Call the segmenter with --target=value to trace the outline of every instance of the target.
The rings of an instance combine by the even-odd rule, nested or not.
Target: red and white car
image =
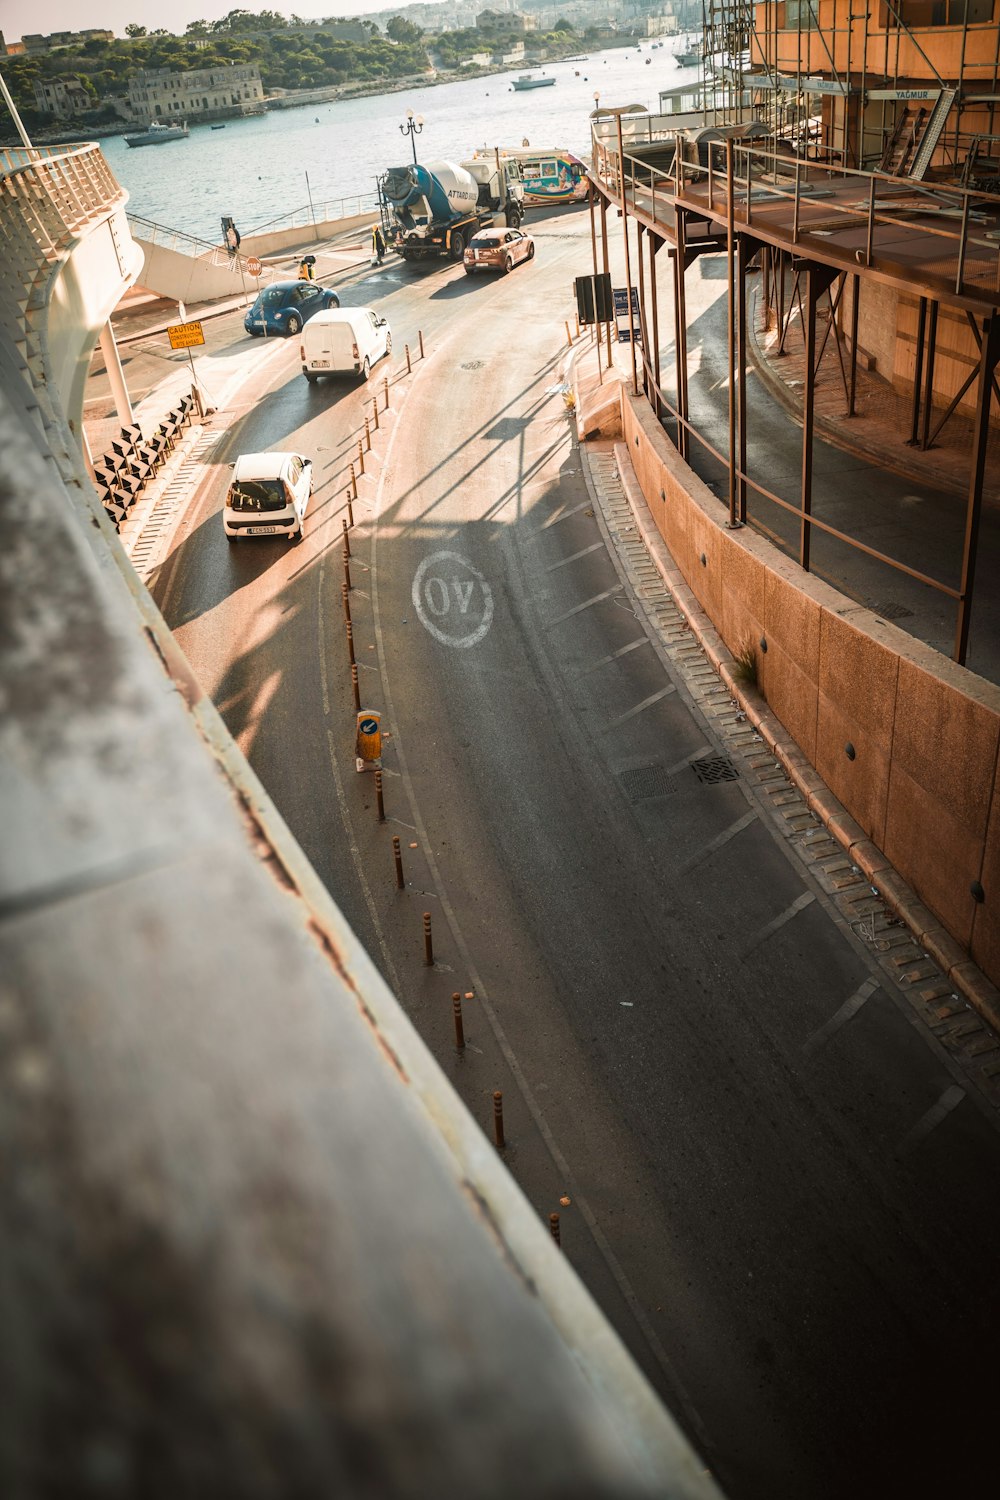
[[[519,262],[533,259],[535,246],[532,236],[518,229],[508,228],[489,228],[478,231],[470,240],[464,254],[464,267],[466,274],[471,275],[480,270],[493,270],[509,273]]]

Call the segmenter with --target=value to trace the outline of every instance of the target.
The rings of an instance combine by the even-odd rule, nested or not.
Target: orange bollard
[[[364,419],[365,433],[365,447],[366,451],[371,451],[371,431],[370,420],[366,415]]]
[[[345,586],[349,591],[352,587],[350,568],[350,554],[346,547],[343,553],[343,559]]]
[[[421,361],[425,358],[424,344],[423,339],[422,331],[418,329],[419,350]]]
[[[351,667],[351,677],[355,711],[360,711],[361,705],[359,684],[358,667],[354,663]]]
[[[457,1049],[464,1049],[465,1045],[461,996],[459,992],[454,992],[452,996],[454,1025],[455,1031],[455,1044]]]
[[[345,518],[342,522],[344,551],[345,555],[350,557],[351,553],[350,546],[348,521]]]
[[[560,1224],[560,1216],[556,1211],[549,1214],[550,1233],[553,1240],[557,1246],[561,1247]]]
[[[408,374],[412,373],[412,369],[409,345],[407,343],[405,350],[407,369]]]
[[[342,586],[342,600],[346,619],[349,624],[351,621],[351,616],[348,585],[345,582]]]
[[[431,925],[431,916],[429,912],[423,912],[423,919],[424,953],[424,960],[425,966],[433,966],[433,951]]]
[[[379,415],[377,397],[372,397],[372,408],[375,430],[379,430]]]
[[[389,381],[387,376],[383,380],[383,385],[385,405],[385,409],[389,410]]]
[[[381,770],[376,770],[375,775],[375,782],[378,822],[385,822],[382,774]]]
[[[350,664],[353,666],[356,660],[355,656],[353,638],[353,629],[352,622],[348,620],[346,626],[346,630]]]
[[[405,886],[401,854],[400,841],[399,836],[393,836],[392,842],[396,876],[396,883],[398,888],[402,890]]]

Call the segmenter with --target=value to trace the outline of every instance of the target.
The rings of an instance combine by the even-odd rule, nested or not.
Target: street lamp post
[[[417,165],[417,155],[415,141],[415,136],[422,131],[424,123],[423,117],[414,115],[413,109],[407,109],[407,123],[398,127],[401,133],[410,137],[414,164]]]

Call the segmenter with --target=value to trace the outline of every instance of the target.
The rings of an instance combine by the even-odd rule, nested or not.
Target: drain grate
[[[620,773],[619,779],[625,793],[632,803],[669,795],[676,791],[676,784],[673,778],[662,765],[652,765],[626,770]]]
[[[873,602],[867,605],[873,612],[885,620],[896,620],[913,616],[913,611],[902,604],[889,601],[881,603]]]
[[[738,770],[729,758],[725,756],[715,756],[692,761],[691,766],[702,783],[711,784],[738,779]]]

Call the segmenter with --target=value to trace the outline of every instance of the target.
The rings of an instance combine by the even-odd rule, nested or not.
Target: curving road
[[[341,599],[344,487],[367,402],[356,387],[307,387],[289,344],[246,387],[153,592],[196,671],[310,858],[476,1116],[490,1131],[493,1090],[503,1090],[507,1163],[542,1217],[560,1211],[564,1250],[733,1500],[965,1492],[991,1474],[997,1314],[992,1268],[1000,1211],[988,1187],[1000,1163],[995,1122],[798,858],[751,776],[703,783],[690,763],[726,753],[674,655],[647,618],[638,584],[615,550],[558,390],[572,276],[589,268],[588,220],[571,213],[537,224],[539,256],[507,279],[472,281],[451,265],[362,276],[341,288],[344,302],[378,301],[394,327],[393,386],[361,482],[352,544],[352,617],[363,702],[384,712],[386,824],[376,822],[372,778],[354,772],[352,702]],[[315,459],[319,482],[303,543],[225,544],[218,512],[236,452],[295,446]],[[464,1054],[452,1046],[451,992],[466,993]],[[407,377],[400,358],[420,328],[429,356]],[[407,888],[394,887],[391,835],[401,838]],[[433,918],[434,967],[423,966],[422,913]]]

